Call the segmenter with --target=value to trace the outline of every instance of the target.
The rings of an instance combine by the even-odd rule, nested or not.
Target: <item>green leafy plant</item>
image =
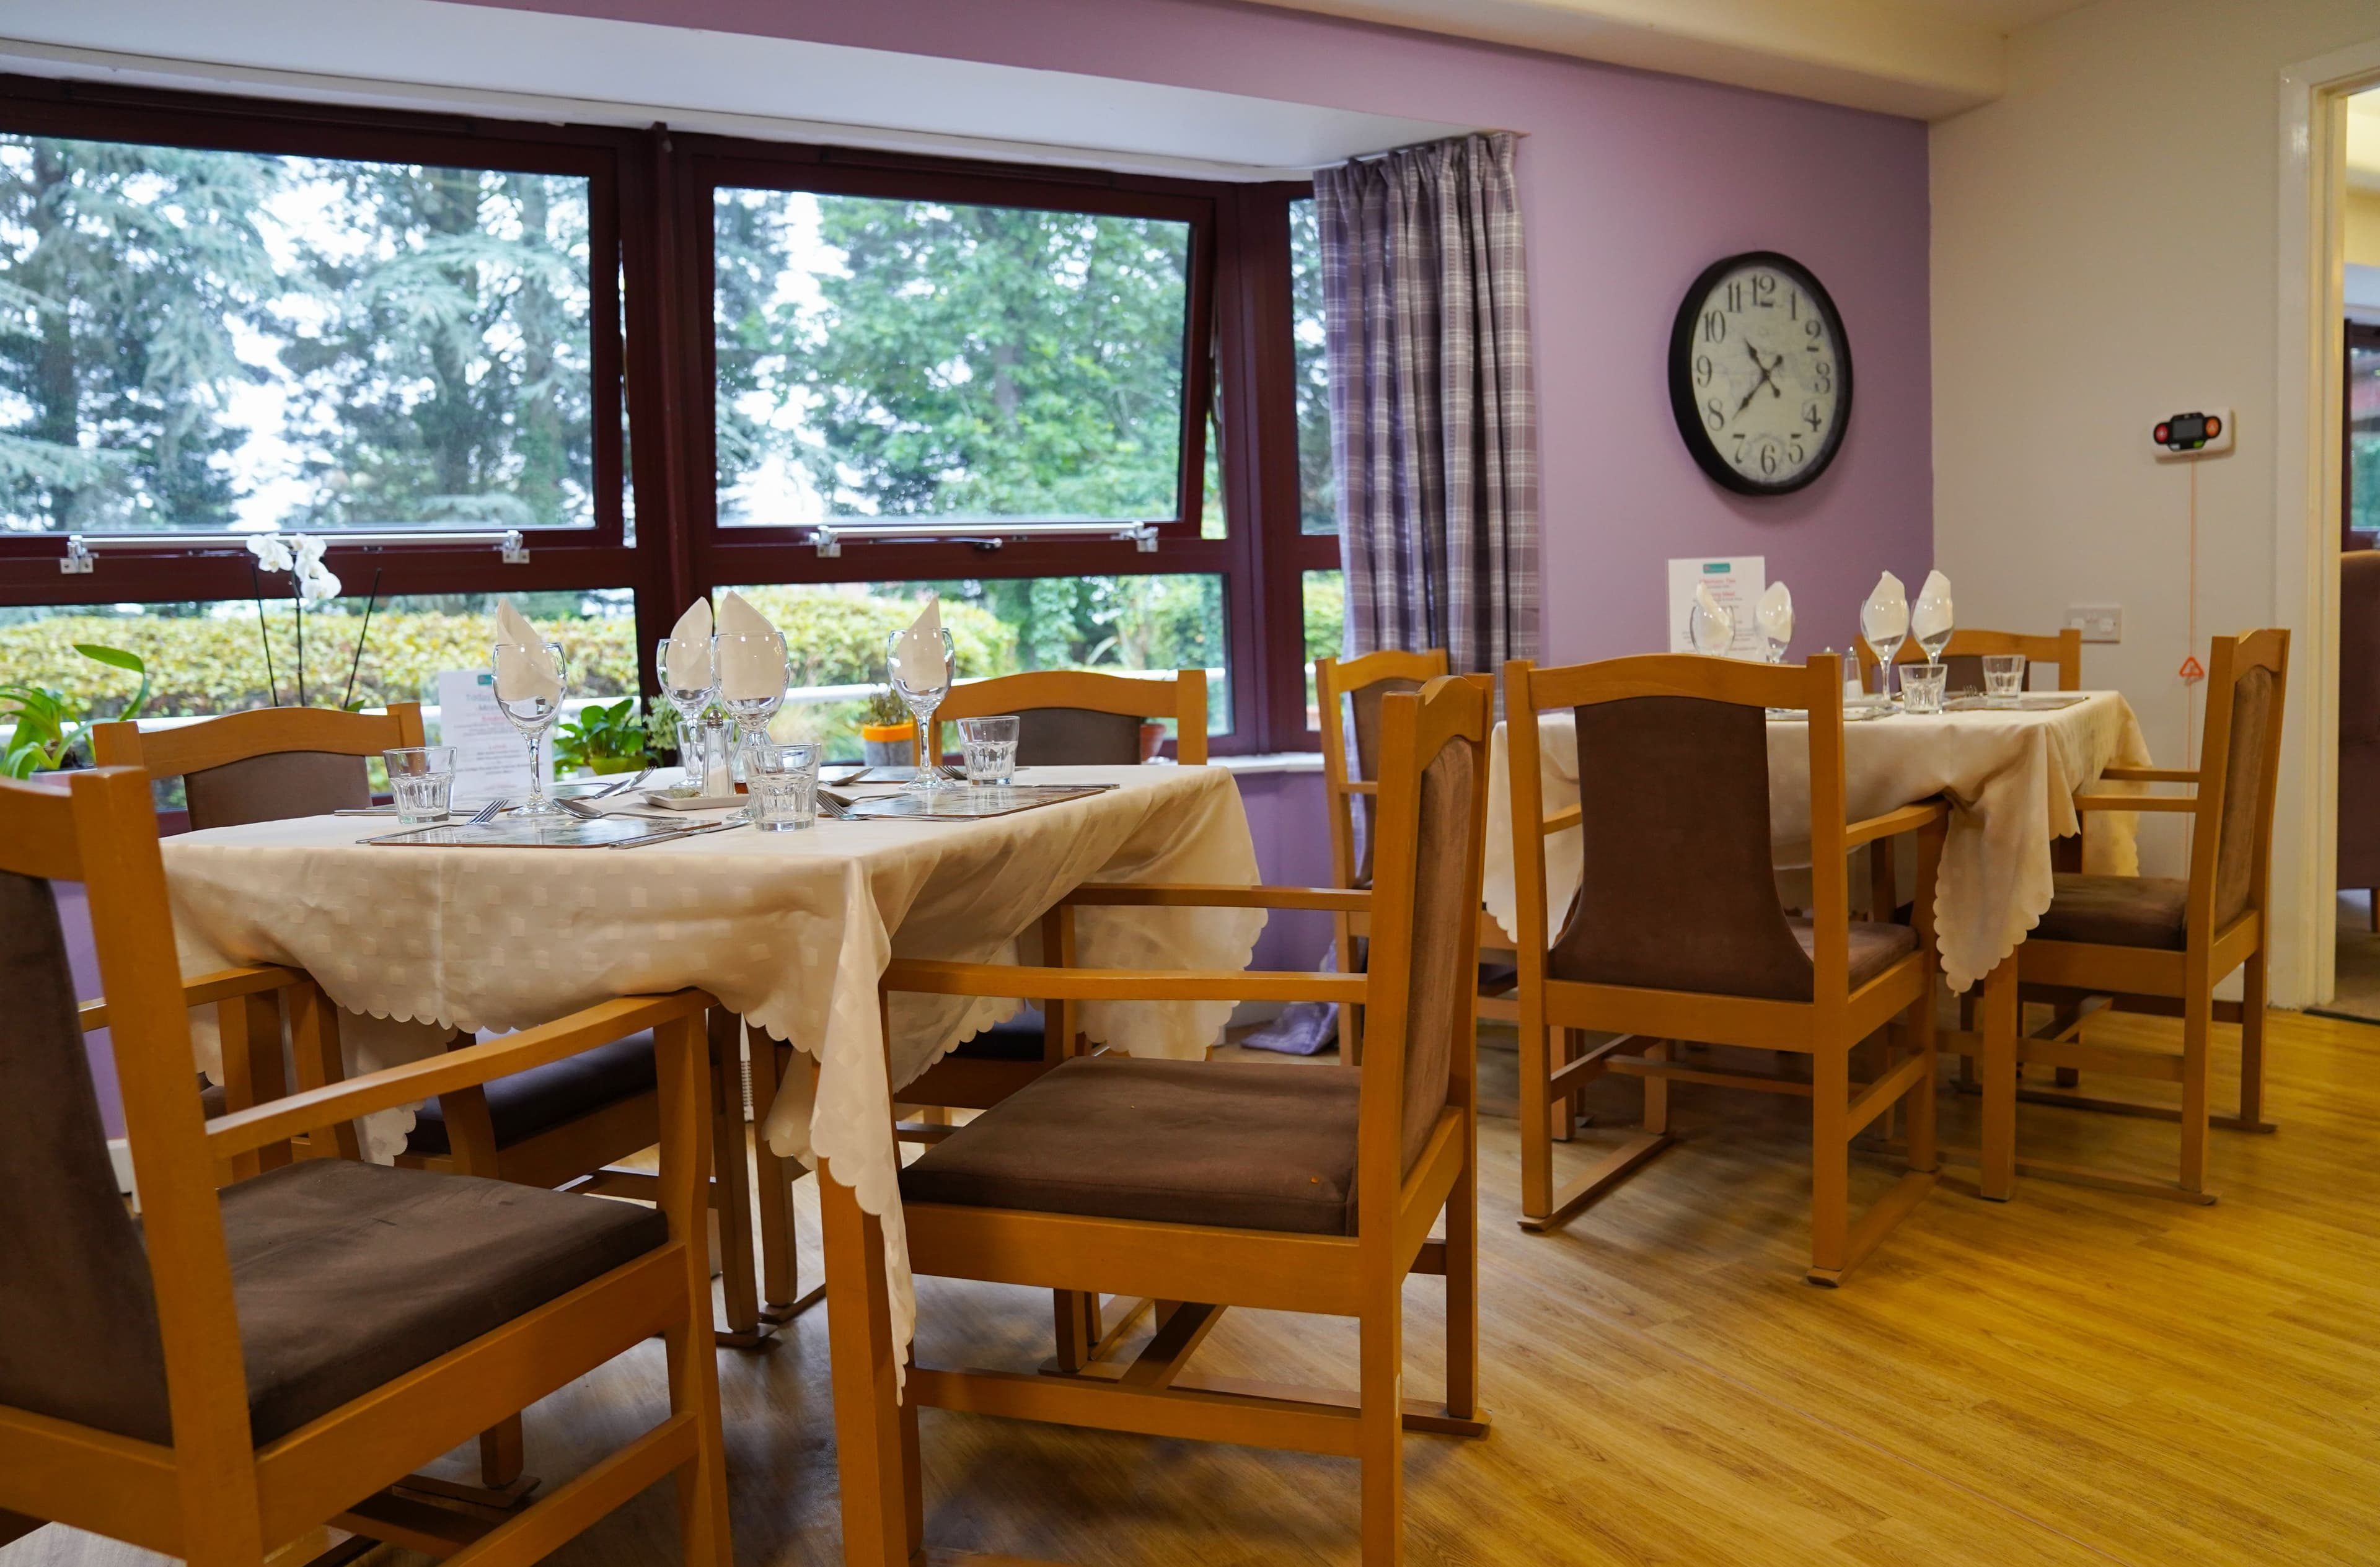
[[[91,725],[90,706],[55,689],[26,682],[0,683],[0,718],[14,724],[0,757],[0,776],[22,779],[38,771],[61,769],[88,735]],[[133,698],[116,717],[128,721],[137,718],[146,705],[150,685],[144,662],[138,656],[104,645],[77,644],[74,649],[88,660],[139,674],[141,682]]]
[[[562,722],[555,730],[554,749],[557,765],[573,768],[585,767],[601,776],[629,771],[647,765],[649,740],[645,718],[638,714],[637,698],[630,697],[607,706],[593,705],[583,707],[576,719]]]
[[[913,716],[904,701],[889,687],[879,687],[870,693],[866,702],[862,721],[868,726],[884,727],[906,725],[913,721]]]

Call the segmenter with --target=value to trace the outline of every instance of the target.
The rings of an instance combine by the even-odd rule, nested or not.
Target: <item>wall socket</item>
[[[2122,610],[2120,606],[2104,605],[2070,606],[2067,610],[2063,625],[2081,631],[2081,640],[2086,643],[2117,644],[2122,641]]]

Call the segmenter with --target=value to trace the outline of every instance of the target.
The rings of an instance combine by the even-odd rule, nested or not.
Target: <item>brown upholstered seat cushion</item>
[[[1086,1057],[1062,1063],[932,1148],[901,1174],[904,1200],[1269,1231],[1330,1235],[1354,1234],[1359,1074],[1343,1068]]]
[[[2176,878],[2131,877],[2057,873],[2053,901],[2029,939],[2175,950],[2185,947],[2188,881]]]
[[[506,1148],[638,1094],[652,1091],[658,1083],[654,1039],[648,1031],[534,1068],[488,1082],[484,1091],[498,1148]],[[452,1150],[440,1103],[433,1099],[419,1107],[407,1151],[419,1155],[444,1155]]]
[[[1854,989],[1873,980],[1902,958],[1916,950],[1917,937],[1913,928],[1888,922],[1856,920],[1850,921],[1849,966],[1850,985]],[[1815,960],[1815,934],[1813,922],[1808,917],[1788,916],[1787,923],[1802,947]]]
[[[287,1166],[223,1191],[222,1209],[247,1371],[252,1433],[260,1444],[278,1437],[667,1242],[667,1223],[661,1212],[644,1206],[469,1177],[320,1159]]]

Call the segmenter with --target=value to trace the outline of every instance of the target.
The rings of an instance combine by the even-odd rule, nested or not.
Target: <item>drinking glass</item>
[[[1697,653],[1711,656],[1724,655],[1732,645],[1734,634],[1734,615],[1726,606],[1698,598],[1690,610],[1689,641]]]
[[[1912,628],[1921,628],[1915,639],[1920,648],[1925,653],[1929,666],[1939,667],[1942,652],[1953,636],[1953,611],[1951,600],[1946,596],[1923,595],[1912,608]]]
[[[1895,657],[1907,637],[1907,613],[1905,608],[1882,606],[1873,599],[1863,606],[1861,616],[1862,633],[1879,659],[1877,695],[1887,699],[1890,698]]]
[[[500,710],[511,725],[528,741],[530,750],[528,798],[513,814],[516,817],[559,816],[565,814],[546,796],[544,786],[546,736],[562,714],[562,700],[569,689],[564,650],[556,642],[540,644],[555,672],[555,689],[552,693],[522,685],[528,676],[526,657],[504,657],[508,645],[499,644],[492,654],[492,689]]]
[[[955,784],[959,781],[938,765],[938,758],[922,753],[938,748],[932,716],[946,698],[954,675],[955,653],[952,633],[944,627],[939,633],[941,657],[938,663],[929,657],[928,662],[936,666],[930,673],[910,670],[905,673],[920,676],[923,683],[913,683],[905,678],[900,655],[907,631],[896,631],[889,635],[885,651],[890,682],[917,720],[918,731],[928,743],[921,746],[914,777],[904,789],[922,792]]]
[[[819,744],[804,742],[780,746],[771,744],[756,747],[747,755],[752,765],[747,777],[749,798],[747,814],[754,826],[763,831],[804,830],[815,826],[818,779],[822,749]]]
[[[719,701],[735,719],[738,733],[735,756],[735,769],[747,783],[759,753],[768,748],[768,726],[783,703],[791,669],[783,634],[774,632],[718,632],[713,636],[713,667],[720,678]],[[757,681],[752,677],[755,671],[766,671]],[[735,671],[745,672],[741,681],[732,677]]]
[[[2029,658],[2020,654],[1994,654],[1983,656],[1982,662],[1986,698],[1995,705],[2012,704],[2022,693],[2028,670]]]
[[[1944,696],[1948,675],[1948,668],[1936,662],[1923,666],[1910,665],[1900,671],[1904,712],[1914,715],[1938,715],[1944,711]]]
[[[441,821],[448,814],[455,772],[455,747],[443,745],[386,749],[382,753],[399,823],[409,826]]]
[[[993,716],[958,719],[966,781],[971,785],[1003,785],[1013,783],[1021,721],[1017,716]]]
[[[677,714],[680,760],[690,779],[695,777],[696,759],[688,753],[688,729],[719,696],[719,676],[715,638],[699,645],[698,651],[684,657],[674,657],[674,638],[661,638],[656,652],[655,666],[664,697]]]

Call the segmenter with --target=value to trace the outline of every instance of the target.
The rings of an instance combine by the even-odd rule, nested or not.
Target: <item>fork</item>
[[[507,806],[508,802],[500,797],[487,802],[468,818],[466,825],[483,825],[491,821]]]
[[[643,781],[654,769],[649,765],[631,777],[615,782],[587,798],[592,800],[604,799],[627,790]]]

